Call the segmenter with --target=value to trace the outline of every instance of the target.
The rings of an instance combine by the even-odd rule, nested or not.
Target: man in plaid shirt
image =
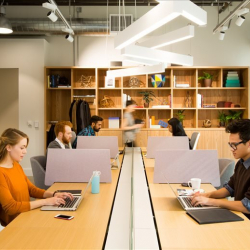
[[[91,117],[90,121],[90,125],[86,127],[81,131],[79,132],[77,136],[90,136],[95,136],[95,132],[99,132],[100,128],[101,129],[103,118],[98,116],[95,116],[95,115]],[[76,138],[72,144],[72,148],[76,148],[77,144],[77,137]]]

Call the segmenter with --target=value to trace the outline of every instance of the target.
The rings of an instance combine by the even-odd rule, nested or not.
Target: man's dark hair
[[[131,100],[127,100],[126,103],[126,107],[132,105],[136,104],[135,103],[135,101]]]
[[[226,129],[225,129],[227,133],[229,133],[234,134],[239,133],[239,136],[242,141],[246,142],[250,140],[250,119],[241,119],[239,120],[235,120],[231,122],[227,125]]]
[[[92,125],[92,123],[96,123],[95,124],[99,121],[103,121],[103,118],[98,116],[95,116],[95,115],[91,117],[90,121],[90,125]]]

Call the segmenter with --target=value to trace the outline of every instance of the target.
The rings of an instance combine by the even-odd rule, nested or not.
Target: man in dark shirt
[[[90,121],[90,125],[86,127],[81,131],[79,132],[77,136],[91,136],[95,136],[95,132],[99,132],[100,128],[101,129],[103,118],[98,116],[95,116],[95,115],[91,117]],[[77,137],[76,138],[72,145],[72,148],[76,148],[77,144]]]
[[[236,120],[230,123],[226,128],[226,132],[230,133],[229,139],[228,143],[233,154],[235,159],[240,159],[236,164],[234,173],[231,177],[228,183],[225,184],[223,188],[212,192],[201,194],[195,194],[192,199],[192,204],[197,205],[199,204],[216,206],[236,211],[243,212],[250,219],[250,119],[243,119],[241,120]],[[224,198],[230,196],[235,197],[234,201],[230,201],[219,198]]]

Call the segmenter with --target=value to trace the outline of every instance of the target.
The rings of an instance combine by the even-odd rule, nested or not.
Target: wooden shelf
[[[109,68],[54,67],[45,67],[44,77],[45,99],[45,129],[49,120],[69,120],[69,109],[74,95],[91,95],[96,97],[86,98],[90,105],[91,115],[98,115],[103,117],[102,135],[108,135],[112,135],[112,130],[119,137],[119,141],[122,145],[122,131],[118,129],[109,129],[109,117],[120,117],[120,126],[125,111],[123,99],[123,94],[130,95],[139,107],[145,105],[140,91],[152,91],[156,97],[150,104],[150,108],[136,108],[133,114],[135,118],[145,120],[145,126],[137,136],[140,145],[146,146],[148,136],[160,135],[165,136],[170,135],[168,129],[149,129],[149,120],[151,116],[155,116],[156,124],[161,120],[167,122],[169,118],[176,117],[177,110],[185,110],[184,126],[186,131],[212,131],[220,131],[223,133],[223,128],[219,128],[218,111],[222,110],[227,114],[229,110],[242,110],[242,118],[249,118],[249,67],[183,67],[173,66],[165,69],[165,83],[164,87],[154,88],[151,83],[151,78],[152,74],[144,75],[120,77],[115,78],[115,88],[105,88],[105,80],[106,72]],[[48,75],[58,75],[66,77],[71,88],[48,88]],[[198,108],[198,101],[197,94],[203,95],[203,104],[216,104],[221,101],[230,102],[241,105],[237,107]],[[239,78],[242,87],[223,87],[229,71],[237,71]],[[212,87],[204,87],[203,82],[198,79],[204,72],[214,75]],[[116,106],[112,108],[100,108],[100,102],[105,95],[109,96]],[[87,77],[91,77],[91,87],[81,88],[81,76]],[[132,77],[136,77],[141,83],[141,87],[129,87],[129,83]],[[187,91],[192,100],[191,108],[185,107],[185,99],[187,96]],[[176,83],[187,83],[191,86],[187,88],[176,88],[174,82],[174,78]],[[212,128],[203,128],[202,125],[205,119],[211,120],[212,124]],[[170,108],[152,108],[153,105],[170,105]],[[114,67],[111,69],[119,69],[123,67]]]

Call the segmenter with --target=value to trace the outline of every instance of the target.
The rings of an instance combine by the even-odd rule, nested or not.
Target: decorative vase
[[[144,108],[149,108],[149,103],[144,103]]]
[[[155,88],[164,87],[165,83],[165,75],[161,74],[154,74],[156,75],[152,75],[151,78],[151,82],[153,87]]]
[[[212,87],[212,79],[204,79],[204,87]]]

